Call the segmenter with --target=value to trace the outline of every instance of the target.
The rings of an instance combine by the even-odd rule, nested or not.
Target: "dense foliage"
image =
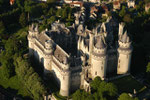
[[[118,100],[140,100],[138,98],[134,98],[130,96],[126,93],[122,93],[119,97]]]
[[[106,100],[113,99],[116,95],[117,97],[118,92],[117,87],[112,83],[108,83],[104,81],[101,80],[100,77],[96,77],[90,84],[91,88],[91,93],[86,92],[83,90],[77,90],[73,95],[73,100]]]

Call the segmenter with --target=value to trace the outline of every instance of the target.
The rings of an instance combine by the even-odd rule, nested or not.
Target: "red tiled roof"
[[[119,1],[115,1],[114,0],[113,5],[119,5],[121,3]]]
[[[145,7],[150,7],[150,3],[149,3],[145,5],[147,6]]]
[[[81,8],[83,6],[83,2],[78,1],[76,2],[71,2],[70,5],[79,4]]]
[[[91,6],[91,10],[90,13],[97,12],[98,10],[94,5],[92,8]]]
[[[15,0],[10,0],[10,3],[11,5],[14,4]]]

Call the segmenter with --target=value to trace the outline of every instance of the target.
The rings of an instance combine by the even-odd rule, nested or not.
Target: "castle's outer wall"
[[[117,61],[118,63],[117,55],[113,55],[115,56],[108,56],[107,59],[107,75],[112,74],[110,73],[115,73],[117,70]]]
[[[123,54],[119,54],[118,63],[117,74],[124,74],[128,72],[129,72],[130,68],[131,58],[131,54],[127,55]]]

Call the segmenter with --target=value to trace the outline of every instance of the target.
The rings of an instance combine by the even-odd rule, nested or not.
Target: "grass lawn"
[[[133,93],[134,92],[134,88],[137,92],[137,93],[141,92],[146,89],[146,87],[133,78],[132,79],[131,75],[127,76],[111,81],[111,82],[115,84],[118,88],[119,93],[125,92],[129,93]]]

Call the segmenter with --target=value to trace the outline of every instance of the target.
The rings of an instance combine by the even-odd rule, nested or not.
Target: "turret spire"
[[[95,46],[96,48],[101,49],[106,47],[106,45],[104,43],[102,36],[98,36],[97,38],[97,42]]]
[[[122,36],[121,41],[124,43],[126,43],[130,41],[129,38],[128,34],[127,36],[127,32],[126,30]]]

